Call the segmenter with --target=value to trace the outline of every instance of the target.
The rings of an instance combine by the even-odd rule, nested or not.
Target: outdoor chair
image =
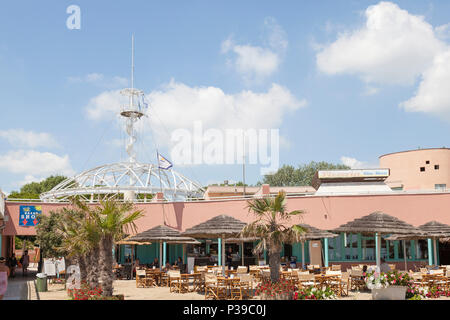
[[[423,286],[423,282],[422,273],[418,272],[416,272],[411,274],[411,278],[413,279],[413,283],[414,285]]]
[[[303,274],[312,274],[308,271],[297,271],[297,276]]]
[[[233,300],[242,300],[242,292],[240,282],[240,278],[234,278],[230,280],[230,299]]]
[[[261,280],[264,281],[269,281],[271,279],[271,275],[269,274],[271,274],[270,270],[263,269],[262,271],[261,269]]]
[[[298,277],[299,289],[301,288],[313,286],[315,287],[317,286],[316,283],[314,274],[299,274]]]
[[[332,278],[327,278],[325,285],[329,287],[336,295],[340,296],[341,294],[341,278],[342,274],[341,271],[335,271],[330,270],[326,271],[326,275],[336,276]]]
[[[348,272],[342,272],[340,280],[340,295],[348,296],[349,289],[350,277]]]
[[[217,282],[216,289],[217,299],[222,300],[226,300],[228,296],[228,287],[229,289],[226,278],[221,277],[217,277]],[[234,280],[233,278],[232,283]]]
[[[205,300],[208,299],[218,299],[217,292],[216,294],[217,288],[217,276],[216,276],[212,273],[204,273],[204,280],[205,296]]]
[[[145,270],[136,270],[136,287],[139,288],[145,288],[146,284],[145,282],[146,274]]]
[[[365,290],[366,286],[366,284],[364,280],[363,271],[361,270],[351,270],[350,275],[350,290]]]
[[[169,286],[169,278],[167,273],[161,273],[160,276],[160,281],[159,285],[162,286]]]
[[[145,287],[149,288],[148,287],[156,286],[156,280],[155,282],[154,272],[150,269],[146,269],[145,272],[145,281],[144,279]]]
[[[195,273],[200,272],[206,272],[208,268],[206,267],[208,266],[194,266],[194,271]]]
[[[179,271],[172,270],[168,271],[168,277],[170,292],[174,292],[181,293],[182,289],[181,286],[182,284],[180,271]]]
[[[341,271],[341,265],[332,265],[331,268],[332,271]]]
[[[253,277],[249,274],[239,274],[239,278],[240,282],[239,282],[241,293],[241,300],[243,299],[247,299],[251,297],[252,297],[253,285]]]
[[[247,273],[247,267],[243,266],[238,266],[237,270],[237,274],[243,274]]]
[[[259,282],[261,279],[260,268],[259,270],[258,266],[250,266],[249,269],[250,269],[249,271],[250,275],[252,275],[255,280]]]

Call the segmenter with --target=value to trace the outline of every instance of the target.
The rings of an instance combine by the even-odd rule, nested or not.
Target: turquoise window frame
[[[357,259],[352,258],[353,254],[350,254],[350,260],[345,255],[345,251],[344,234],[340,233],[338,237],[332,238],[329,239],[329,243],[333,246],[334,250],[329,251],[329,263],[358,261],[359,262],[375,262],[375,257],[372,259],[362,259],[364,258],[362,254],[363,250],[362,244],[364,239],[374,239],[375,241],[375,236],[364,236],[358,233],[357,236]],[[401,262],[405,259],[398,257],[403,253],[400,253],[399,246],[399,240],[392,241],[386,240],[384,243],[387,254],[387,261],[392,262]],[[410,251],[411,259],[407,259],[407,261],[427,261],[427,259],[416,259],[416,240],[408,240],[410,244]],[[393,243],[394,259],[389,258],[391,248],[389,247],[389,243]],[[352,244],[350,253],[354,253],[355,247]],[[348,233],[346,237],[353,237],[354,233]],[[337,253],[340,252],[341,259],[337,259]],[[342,244],[338,250],[337,245],[338,243]],[[306,249],[305,251],[305,257],[306,255]],[[309,246],[306,247],[309,249]],[[388,235],[384,236],[387,237]]]

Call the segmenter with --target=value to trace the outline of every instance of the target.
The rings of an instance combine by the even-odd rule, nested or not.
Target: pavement
[[[14,278],[8,278],[8,285],[7,290],[2,300],[31,300],[34,294],[35,297],[36,295],[34,282],[36,277],[37,269],[36,267],[28,268],[28,272],[26,276],[23,276],[22,269],[18,268],[16,270]]]

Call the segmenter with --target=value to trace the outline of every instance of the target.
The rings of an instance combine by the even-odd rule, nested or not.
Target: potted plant
[[[365,280],[367,287],[372,290],[372,300],[405,300],[406,296],[407,290],[410,286],[411,280],[407,273],[403,273],[396,271],[392,271],[387,273],[379,273],[375,272],[367,274]]]

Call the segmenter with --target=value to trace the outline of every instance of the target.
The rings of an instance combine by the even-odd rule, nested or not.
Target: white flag
[[[173,165],[172,163],[160,154],[158,152],[158,156],[159,168],[162,169],[166,170],[172,167]]]

